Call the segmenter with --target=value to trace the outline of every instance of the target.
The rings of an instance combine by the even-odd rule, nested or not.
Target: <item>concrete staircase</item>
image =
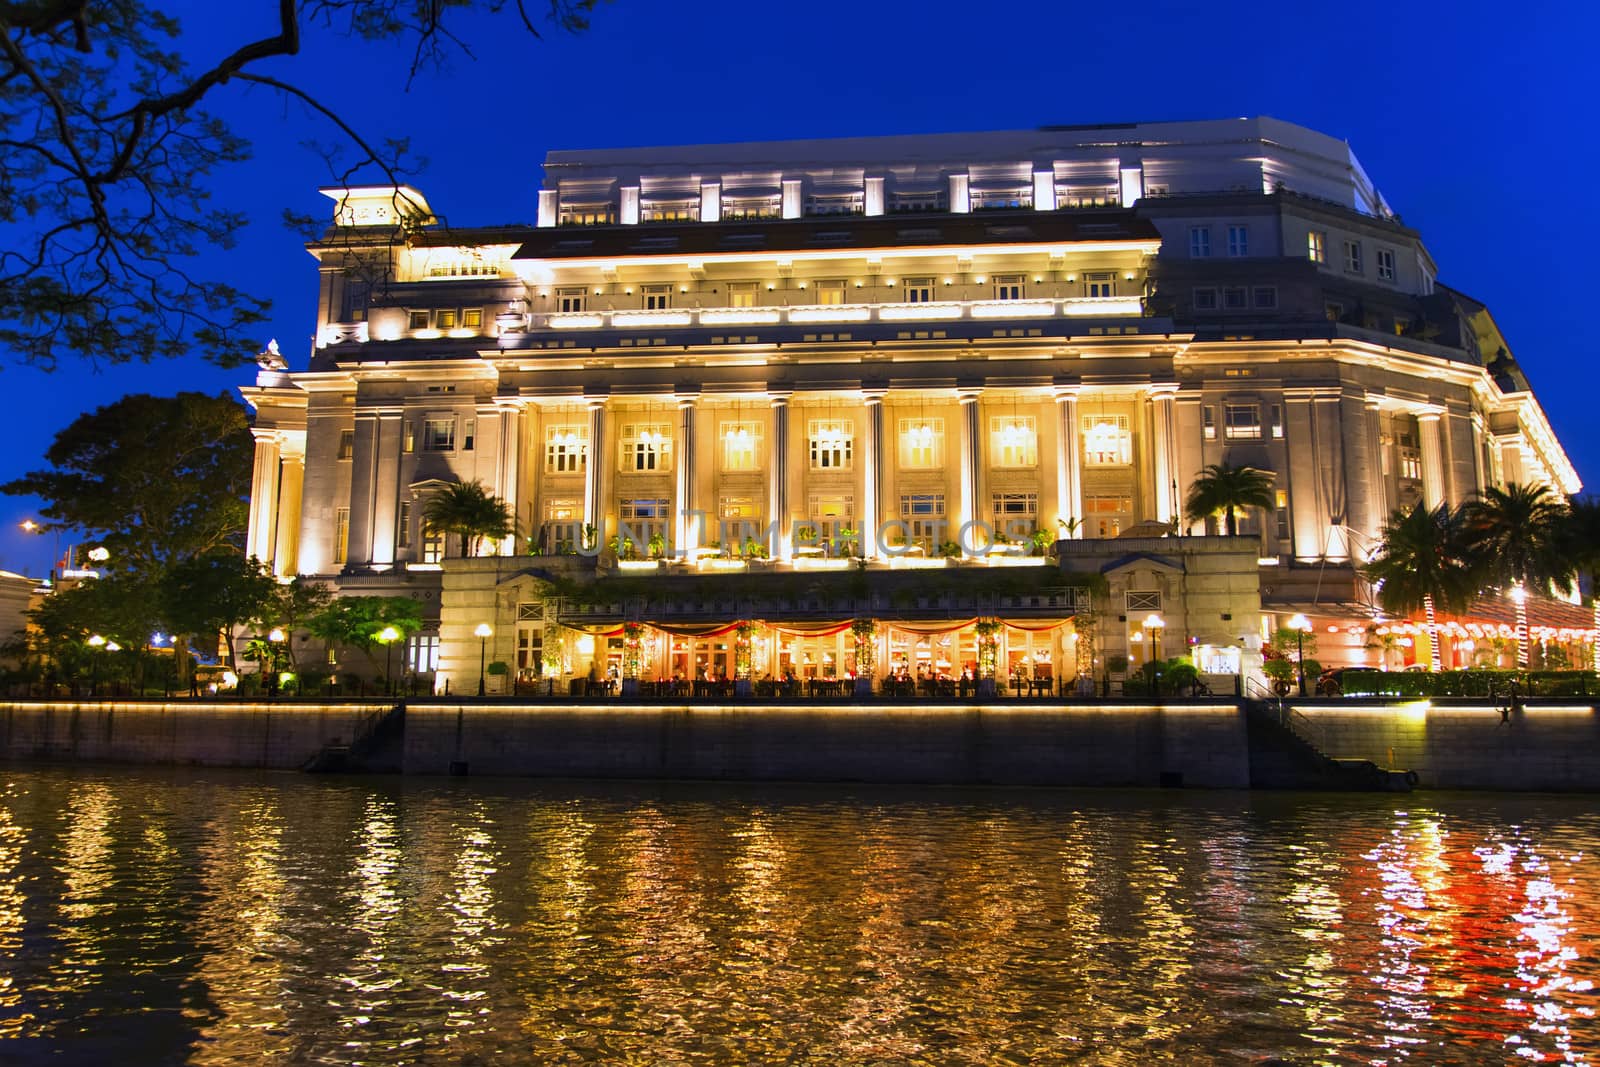
[[[1337,758],[1327,755],[1315,739],[1315,732],[1310,722],[1276,701],[1247,700],[1245,704],[1251,787],[1262,789],[1297,789],[1342,791],[1410,792],[1416,782],[1412,772],[1380,768],[1369,760]]]
[[[338,738],[326,744],[300,768],[307,773],[397,773],[402,769],[404,741],[405,703],[401,702],[393,707],[372,713],[363,720],[348,743]]]

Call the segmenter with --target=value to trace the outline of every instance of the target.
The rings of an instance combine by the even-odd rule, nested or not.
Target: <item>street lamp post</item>
[[[97,652],[91,653],[91,684],[90,697],[97,696],[98,682],[98,673],[99,661],[98,650],[107,645],[106,639],[102,635],[94,634],[87,639],[87,644]]]
[[[486,646],[487,640],[493,633],[492,627],[487,623],[479,623],[473,633],[480,638],[480,670],[478,688],[478,695],[481,697],[486,695],[486,680],[485,676],[486,664]]]
[[[286,634],[281,628],[275,627],[268,632],[269,652],[268,661],[265,667],[269,674],[267,689],[270,695],[275,697],[278,692],[280,682],[277,659],[279,646],[286,640]]]
[[[1153,695],[1159,696],[1159,644],[1161,633],[1165,625],[1164,619],[1158,613],[1150,613],[1143,622],[1144,629],[1149,632],[1150,638],[1151,683]]]
[[[386,659],[385,682],[386,691],[391,695],[393,690],[392,679],[392,666],[393,644],[401,636],[398,630],[392,626],[387,626],[377,634],[377,640],[384,644],[387,650]]]
[[[1304,699],[1307,695],[1304,661],[1304,634],[1312,629],[1312,625],[1304,614],[1296,614],[1289,620],[1287,625],[1296,632],[1297,646],[1297,665],[1299,696]]]

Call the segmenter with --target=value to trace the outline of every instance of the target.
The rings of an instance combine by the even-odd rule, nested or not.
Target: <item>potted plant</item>
[[[665,555],[667,543],[663,533],[657,531],[650,534],[647,543],[648,551],[651,559],[659,560]]]
[[[506,690],[506,678],[509,673],[509,666],[505,661],[496,660],[488,664],[486,668],[487,691],[497,694],[504,694]]]

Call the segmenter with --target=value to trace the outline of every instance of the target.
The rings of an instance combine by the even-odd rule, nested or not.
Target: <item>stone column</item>
[[[372,510],[370,519],[371,543],[368,559],[382,571],[393,565],[396,555],[396,531],[399,499],[400,461],[403,449],[403,419],[400,410],[389,410],[379,414],[373,462],[373,481]]]
[[[792,392],[769,390],[772,413],[772,429],[768,469],[769,505],[768,524],[772,532],[768,547],[771,557],[776,560],[789,560],[791,556],[791,543],[788,489],[788,412]]]
[[[1174,502],[1176,494],[1176,465],[1173,452],[1175,438],[1174,421],[1174,404],[1177,388],[1174,383],[1155,383],[1148,388],[1152,407],[1152,419],[1153,437],[1152,446],[1155,488],[1154,497],[1155,502],[1154,517],[1159,522],[1177,522],[1179,517]]]
[[[1425,506],[1431,510],[1447,500],[1445,476],[1440,438],[1440,421],[1442,413],[1439,409],[1428,409],[1417,413],[1423,478],[1423,496]]]
[[[883,402],[886,392],[883,388],[863,390],[867,416],[866,434],[863,445],[863,503],[860,522],[860,551],[865,558],[874,559],[879,557],[879,534],[882,521],[881,492],[881,466],[883,427]]]
[[[699,517],[691,514],[696,508],[695,456],[696,452],[696,405],[699,393],[683,393],[676,396],[679,414],[674,503],[673,548],[676,553],[689,554],[700,545],[701,522]]]
[[[1084,524],[1081,470],[1079,452],[1079,437],[1078,397],[1080,385],[1056,385],[1054,395],[1058,410],[1057,461],[1057,483],[1058,518],[1065,521],[1078,520],[1079,525],[1069,533],[1058,530],[1064,537],[1079,538],[1084,537]]]
[[[513,518],[513,530],[500,547],[501,554],[517,555],[520,539],[536,535],[536,530],[522,529],[519,525],[522,521],[518,488],[524,402],[516,398],[497,398],[499,439],[496,469],[496,495],[506,503]]]
[[[583,513],[584,527],[594,526],[600,545],[605,542],[605,502],[602,495],[604,488],[604,474],[609,457],[605,436],[605,397],[585,397],[589,415],[589,437]]]
[[[292,578],[298,574],[298,548],[305,465],[305,441],[303,432],[281,434],[281,459],[277,523],[273,561],[273,572],[277,577]]]
[[[274,430],[252,430],[255,446],[246,551],[248,556],[270,565],[274,561],[275,537],[279,522],[280,460],[279,434]]]
[[[1368,398],[1360,388],[1343,392],[1340,398],[1338,431],[1340,435],[1345,463],[1346,526],[1355,534],[1349,538],[1351,555],[1364,562],[1377,545],[1383,518],[1382,493],[1379,459],[1370,449],[1368,425]]]
[[[1365,401],[1364,431],[1370,457],[1370,476],[1374,495],[1374,509],[1380,531],[1390,512],[1389,484],[1384,473],[1385,458],[1380,400],[1369,395]]]
[[[962,531],[979,518],[980,464],[980,401],[982,390],[977,388],[966,388],[959,391],[960,415],[960,476],[959,509],[952,540],[963,541]]]
[[[1483,416],[1477,410],[1470,413],[1471,429],[1471,442],[1475,483],[1475,490],[1481,495],[1488,486],[1489,473],[1485,468],[1485,444],[1486,426]],[[1596,643],[1596,654],[1600,656],[1600,643]]]
[[[379,413],[374,408],[355,412],[352,452],[352,472],[350,490],[345,568],[369,563],[372,558],[372,523],[378,459]],[[336,556],[339,546],[333,543],[330,560]]]

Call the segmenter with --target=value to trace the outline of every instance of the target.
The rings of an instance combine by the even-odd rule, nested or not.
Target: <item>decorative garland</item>
[[[858,676],[870,676],[874,673],[876,624],[872,618],[857,618],[851,622],[850,629],[854,638],[856,671]]]

